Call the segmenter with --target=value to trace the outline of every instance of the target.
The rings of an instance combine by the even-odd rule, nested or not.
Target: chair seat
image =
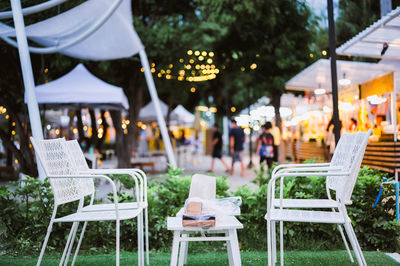
[[[82,212],[102,211],[114,211],[115,209],[115,205],[114,203],[111,203],[107,204],[98,204],[88,205],[82,208]],[[119,203],[118,205],[120,210],[124,210],[137,209],[138,207],[138,203],[136,202],[129,202],[127,203]],[[144,202],[139,205],[143,208],[145,208],[149,205],[148,204]]]
[[[54,221],[57,222],[70,222],[91,221],[111,221],[116,220],[116,215],[115,211],[88,211],[86,212],[79,212],[55,219]],[[142,212],[142,208],[138,208],[140,209],[119,210],[119,219],[122,220],[130,219],[136,217]]]
[[[282,202],[283,208],[337,208],[338,206],[337,202],[335,200],[323,199],[283,199]],[[280,206],[280,199],[276,198],[273,201],[273,206],[277,207],[278,209]]]
[[[338,212],[326,211],[315,211],[301,210],[275,209],[271,209],[271,220],[278,221],[302,222],[322,223],[343,224],[345,221],[343,214]],[[268,214],[264,216],[266,220]],[[347,217],[348,221],[350,219]]]

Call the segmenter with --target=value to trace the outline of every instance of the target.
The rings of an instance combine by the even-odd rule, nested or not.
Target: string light
[[[213,62],[213,61],[210,57],[208,60],[207,58],[207,63],[210,64],[214,63]]]
[[[198,58],[201,62],[202,60],[203,62],[204,58],[203,56],[199,56]]]
[[[322,53],[322,55],[326,56],[327,55],[327,51],[325,50],[323,50]]]
[[[314,57],[313,53],[311,53],[309,54],[310,58],[313,58]]]
[[[249,67],[253,70],[257,68],[257,64],[253,63],[253,64]]]
[[[194,93],[195,91],[196,93],[196,88],[195,87],[191,87],[190,90],[190,92]]]
[[[193,53],[193,51],[192,50],[188,50],[187,53],[188,55],[192,55]]]
[[[205,51],[204,50],[201,54],[203,55],[201,56],[207,56],[207,52]]]
[[[236,107],[233,106],[230,108],[231,112],[236,112]]]
[[[212,57],[214,56],[214,52],[209,52],[209,56]]]
[[[200,54],[200,52],[198,51],[196,51],[194,52],[195,56],[199,56]]]

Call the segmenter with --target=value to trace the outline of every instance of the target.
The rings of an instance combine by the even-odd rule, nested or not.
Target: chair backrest
[[[352,193],[359,171],[369,137],[372,131],[370,129],[368,132],[346,133],[342,134],[331,161],[331,166],[342,166],[344,172],[350,172],[350,176],[327,176],[327,186],[328,188],[336,191],[336,198],[340,199],[344,202],[349,202],[351,198]]]
[[[45,173],[48,177],[60,175],[73,175],[77,174],[78,170],[71,158],[71,156],[68,151],[65,140],[61,138],[57,139],[38,140],[31,137],[31,141],[35,150],[44,169]],[[90,188],[85,185],[84,179],[76,178],[50,178],[49,181],[53,191],[55,204],[58,205],[82,199],[85,196],[92,194],[94,191],[94,185]]]
[[[216,177],[212,176],[204,175],[200,174],[196,174],[192,176],[191,186],[190,187],[189,198],[193,198],[195,197],[200,198],[206,200],[215,199],[216,197]]]

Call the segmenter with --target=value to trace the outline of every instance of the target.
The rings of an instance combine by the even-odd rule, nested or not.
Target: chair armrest
[[[306,167],[321,167],[328,166],[331,164],[329,163],[309,163],[307,164],[282,164],[277,166],[273,169],[272,174],[274,174],[279,171],[287,168]]]
[[[341,168],[333,167],[322,167],[326,170],[320,170],[316,172],[299,172],[285,173],[285,172],[274,174],[276,175],[272,176],[268,184],[267,197],[267,212],[270,210],[274,196],[274,192],[275,182],[278,178],[279,179],[283,180],[284,177],[305,177],[318,176],[322,177],[333,176],[343,176],[350,175],[350,172],[345,172],[341,171],[340,172]],[[283,182],[281,182],[280,191],[280,200],[282,201],[283,193]],[[280,203],[282,207],[282,202]]]
[[[119,215],[118,200],[116,187],[112,179],[107,176],[103,175],[99,175],[81,174],[74,175],[76,174],[72,175],[58,175],[48,176],[49,179],[69,178],[73,179],[82,178],[82,179],[87,178],[91,178],[91,179],[95,178],[99,178],[107,180],[111,184],[113,192],[114,198],[115,209],[116,215],[116,219],[119,220]]]
[[[134,180],[135,184],[135,189],[136,195],[139,195],[138,200],[139,201],[143,202],[147,202],[147,182],[145,174],[143,172],[145,181],[143,181],[143,179],[136,169],[91,169],[86,171],[82,171],[79,173],[88,174],[124,174],[128,175]],[[138,180],[139,178],[140,186],[140,190],[139,192]],[[145,192],[143,192],[143,187],[145,188]]]

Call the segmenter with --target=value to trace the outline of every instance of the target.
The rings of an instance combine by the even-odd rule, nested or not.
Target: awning
[[[330,60],[326,59],[320,59],[306,68],[291,79],[285,84],[286,89],[290,90],[313,91],[320,88],[330,92],[331,90],[331,77]],[[350,80],[350,84],[345,86],[349,86],[362,83],[383,75],[391,71],[392,68],[372,63],[348,61],[337,60],[337,76],[339,80],[344,78]]]
[[[400,60],[400,6],[370,26],[336,49],[337,54],[343,55],[391,59]],[[383,50],[385,42],[388,46],[386,51]]]
[[[97,30],[87,38],[68,48],[60,52],[72,57],[91,60],[108,60],[129,57],[137,53],[144,48],[133,26],[131,11],[131,0],[123,0],[121,4],[106,22]],[[60,46],[71,41],[92,26],[107,10],[114,1],[102,0],[91,0],[83,3],[69,10],[58,15],[34,24],[26,26],[26,35],[31,40],[46,47],[58,45]],[[0,22],[0,37],[15,37],[15,29]]]

